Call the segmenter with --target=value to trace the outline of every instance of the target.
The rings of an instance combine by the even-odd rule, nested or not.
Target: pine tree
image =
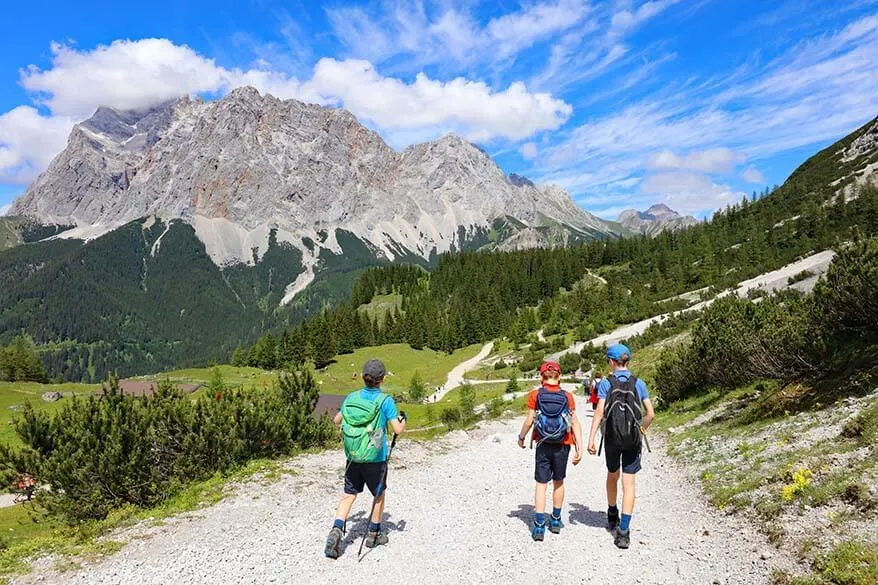
[[[513,369],[509,379],[506,386],[505,393],[516,393],[520,391],[520,387],[518,383],[517,376],[514,369]]]
[[[411,379],[409,386],[409,399],[415,403],[419,403],[424,399],[425,393],[425,385],[418,370],[416,370]]]

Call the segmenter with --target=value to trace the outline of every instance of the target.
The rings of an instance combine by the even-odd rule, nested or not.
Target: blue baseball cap
[[[607,348],[606,354],[607,358],[618,362],[622,362],[630,360],[632,353],[628,347],[622,344],[615,344]]]

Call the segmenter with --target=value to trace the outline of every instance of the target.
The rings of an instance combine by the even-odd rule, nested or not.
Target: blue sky
[[[621,209],[664,202],[678,210],[702,216],[755,190],[781,183],[806,157],[878,115],[878,0],[825,1],[663,0],[596,0],[325,2],[257,0],[126,3],[34,0],[5,6],[0,33],[0,210],[22,191],[64,146],[69,129],[101,104],[122,108],[140,108],[183,94],[217,97],[239,85],[254,85],[264,93],[347,108],[397,148],[455,131],[487,149],[504,170],[566,187],[581,206],[604,217],[615,217]]]

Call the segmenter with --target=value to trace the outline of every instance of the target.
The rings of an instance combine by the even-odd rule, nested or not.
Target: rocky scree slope
[[[216,101],[182,98],[139,113],[100,107],[93,117],[73,128],[67,147],[14,205],[9,213],[51,223],[77,225],[65,237],[91,239],[133,220],[155,215],[190,223],[217,265],[254,261],[253,248],[265,253],[269,232],[302,251],[305,263],[319,255],[314,246],[340,253],[336,230],[348,231],[373,249],[376,257],[394,261],[409,255],[425,259],[436,253],[488,244],[502,248],[555,245],[616,235],[619,229],[582,210],[557,186],[539,186],[521,177],[507,177],[485,152],[454,134],[397,152],[348,112],[260,94],[245,86]]]

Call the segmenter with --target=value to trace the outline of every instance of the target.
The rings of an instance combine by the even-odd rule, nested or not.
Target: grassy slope
[[[0,251],[23,243],[17,221],[7,218],[0,217]]]
[[[67,398],[75,394],[87,394],[97,391],[100,387],[99,385],[77,384],[73,383],[57,384],[42,384],[31,382],[0,382],[0,444],[19,444],[19,439],[15,434],[10,423],[21,410],[25,402],[29,401],[34,408],[39,410],[52,411],[60,409],[65,399],[52,403],[44,402],[40,396],[46,392],[59,391]]]
[[[359,310],[365,313],[371,318],[377,319],[379,322],[383,322],[386,316],[394,311],[394,309],[401,309],[402,306],[403,296],[397,293],[382,295],[376,295],[370,303],[360,306]]]

